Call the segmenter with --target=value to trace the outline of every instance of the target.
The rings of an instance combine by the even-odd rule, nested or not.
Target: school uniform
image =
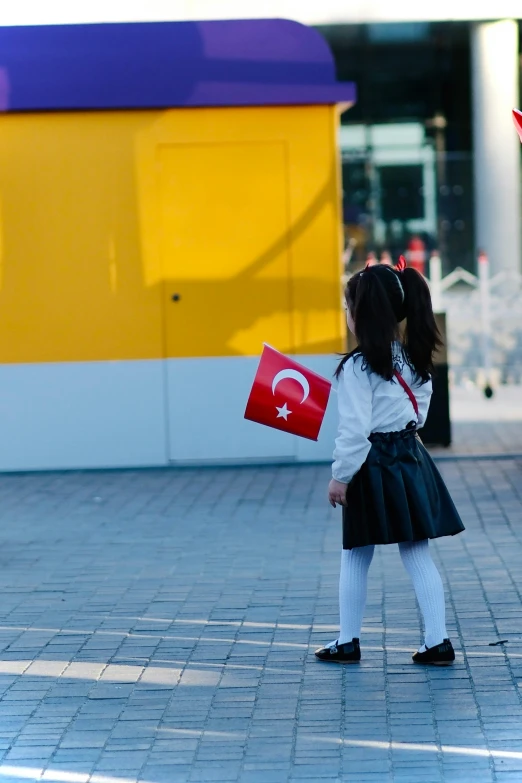
[[[347,506],[343,508],[343,550],[369,545],[412,542],[458,534],[465,528],[440,474],[415,431],[426,421],[432,392],[432,381],[422,382],[409,365],[402,345],[398,342],[393,345],[394,367],[413,394],[418,408],[416,415],[411,399],[397,378],[387,381],[372,371],[361,354],[353,356],[345,363],[338,385],[339,431],[336,441],[332,477],[347,484]]]

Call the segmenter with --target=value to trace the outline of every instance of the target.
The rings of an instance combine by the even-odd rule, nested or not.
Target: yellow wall
[[[259,354],[263,340],[286,352],[311,353],[340,351],[343,331],[339,289],[339,192],[335,132],[338,115],[334,107],[284,107],[280,108],[215,109],[0,116],[0,359],[2,363],[157,358],[165,356],[218,356]],[[173,293],[180,293],[180,302],[172,302]]]

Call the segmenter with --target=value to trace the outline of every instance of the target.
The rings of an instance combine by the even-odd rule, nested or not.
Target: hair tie
[[[400,273],[402,270],[398,268],[401,262],[401,258],[405,265],[405,261],[404,258],[401,255],[398,266],[394,268],[387,266],[383,267],[388,270],[393,274],[400,288],[402,304],[404,304],[405,298],[405,292],[400,277]]]

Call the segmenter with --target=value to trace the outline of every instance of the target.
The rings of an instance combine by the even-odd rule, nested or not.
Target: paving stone
[[[50,767],[63,777],[66,772],[165,783],[288,783],[292,782],[417,783],[500,783],[522,779],[522,582],[522,462],[518,460],[459,460],[438,462],[465,520],[466,534],[431,542],[447,590],[448,626],[459,656],[452,670],[418,669],[409,658],[421,639],[418,608],[395,546],[380,548],[372,564],[362,639],[363,659],[361,667],[330,667],[317,664],[312,651],[336,634],[340,517],[323,501],[329,468],[318,465],[208,470],[164,470],[0,476],[0,529],[6,554],[0,573],[0,766]],[[88,501],[92,496],[106,499],[102,505]],[[510,640],[504,646],[489,646],[500,639]],[[205,494],[195,503],[196,487]]]

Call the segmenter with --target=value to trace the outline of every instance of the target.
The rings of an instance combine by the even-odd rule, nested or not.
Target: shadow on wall
[[[334,272],[328,276],[306,277],[299,274],[299,258],[294,256],[292,250],[328,205],[334,184],[334,172],[331,172],[325,184],[317,193],[303,214],[235,276],[210,280],[194,279],[168,280],[164,289],[175,294],[179,288],[180,300],[173,304],[169,296],[166,303],[167,355],[201,355],[202,346],[206,356],[255,354],[264,342],[274,341],[281,350],[299,353],[335,352],[341,349],[338,333],[340,290],[339,277]],[[263,275],[275,262],[280,278],[275,280]],[[176,346],[169,346],[169,330]],[[184,347],[177,338],[183,330]],[[317,269],[321,268],[322,259],[317,257]]]
[[[205,356],[257,354],[264,339],[282,350],[303,353],[342,351],[338,268],[332,261],[331,236],[327,236],[326,271],[317,226],[313,241],[299,250],[299,242],[332,205],[332,193],[336,193],[336,170],[332,168],[297,219],[284,218],[287,229],[277,235],[241,269],[228,277],[226,270],[201,277],[183,272],[178,279],[160,270],[154,284],[146,285],[147,249],[157,240],[144,236],[140,190],[136,175],[134,141],[136,132],[151,124],[150,112],[138,112],[124,135],[121,128],[129,121],[126,113],[108,115],[102,124],[96,115],[60,115],[60,122],[48,122],[48,115],[25,117],[6,115],[0,125],[0,358],[1,362],[75,361],[161,357],[166,355]],[[230,224],[230,243],[239,227]],[[205,215],[201,215],[201,231],[205,231]],[[171,301],[174,293],[181,294],[178,302]]]

